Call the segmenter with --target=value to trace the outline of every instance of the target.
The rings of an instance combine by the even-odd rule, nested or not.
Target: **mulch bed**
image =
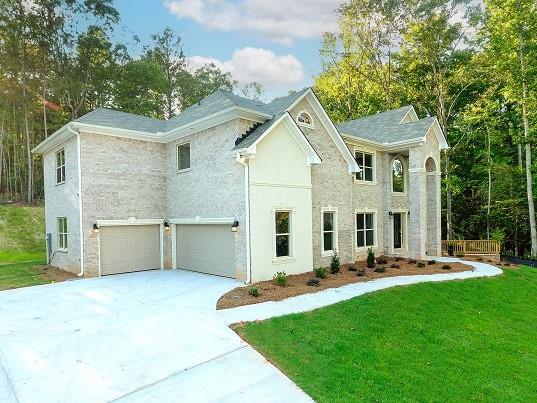
[[[217,309],[224,309],[270,301],[279,301],[291,297],[304,294],[317,292],[324,289],[340,287],[351,283],[364,282],[379,278],[407,275],[413,275],[458,272],[473,270],[472,266],[459,263],[448,263],[438,262],[430,265],[424,260],[425,268],[418,267],[416,263],[412,263],[405,259],[397,260],[393,258],[387,258],[387,264],[383,264],[386,272],[380,273],[366,267],[366,262],[356,262],[355,265],[358,270],[365,269],[364,276],[358,276],[356,271],[349,271],[349,265],[342,265],[339,273],[331,275],[329,269],[326,270],[327,277],[320,280],[319,286],[309,286],[305,283],[316,276],[313,271],[287,277],[287,285],[283,287],[277,285],[271,280],[256,283],[248,286],[235,288],[222,296],[217,303]],[[253,287],[257,288],[260,294],[257,298],[247,293]],[[450,266],[450,271],[442,268],[446,264]],[[392,263],[400,266],[398,268],[391,268]]]
[[[40,266],[36,266],[35,268],[39,274],[41,278],[43,278],[48,281],[53,282],[60,282],[64,281],[78,278],[79,277],[75,274],[62,270],[52,266],[42,265]]]

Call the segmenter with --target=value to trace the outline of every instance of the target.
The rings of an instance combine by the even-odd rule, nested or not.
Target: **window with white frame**
[[[375,226],[374,213],[356,213],[356,245],[358,248],[363,247],[369,247],[375,245]]]
[[[404,167],[401,159],[397,158],[392,161],[392,192],[403,193],[405,190]]]
[[[56,184],[60,184],[65,182],[65,152],[63,148],[56,153]]]
[[[355,151],[355,158],[361,170],[361,171],[356,173],[356,180],[363,181],[374,182],[374,159],[373,154],[368,153],[360,151]]]
[[[304,111],[302,111],[298,114],[297,119],[297,123],[300,125],[306,126],[312,128],[313,126],[313,120],[311,116],[308,112]]]
[[[289,211],[280,210],[275,212],[275,255],[277,258],[282,257],[291,257],[291,212]]]
[[[178,171],[185,170],[190,168],[190,143],[184,143],[186,144],[181,144],[177,146],[177,169]]]
[[[337,250],[337,212],[334,210],[327,210],[322,212],[322,252],[325,253],[332,252]]]
[[[58,235],[58,248],[62,250],[66,250],[68,245],[67,232],[68,232],[67,225],[67,218],[65,217],[58,217],[57,219]]]

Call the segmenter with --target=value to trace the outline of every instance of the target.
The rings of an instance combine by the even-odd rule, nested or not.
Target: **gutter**
[[[236,160],[239,163],[244,166],[245,174],[245,209],[246,245],[246,255],[247,277],[245,283],[250,285],[251,281],[251,253],[250,230],[250,206],[249,183],[249,164],[241,157],[240,153],[237,153]]]
[[[82,209],[82,198],[81,193],[82,189],[81,182],[82,175],[81,174],[81,153],[80,136],[80,132],[76,131],[72,129],[71,125],[67,125],[67,130],[73,134],[77,136],[77,155],[78,185],[79,217],[80,248],[80,274],[79,272],[78,277],[84,276],[84,248],[83,243],[84,241],[82,216],[83,218]]]

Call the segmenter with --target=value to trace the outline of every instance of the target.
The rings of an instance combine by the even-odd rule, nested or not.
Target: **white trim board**
[[[164,223],[164,219],[144,219],[128,218],[130,219],[118,220],[97,220],[96,222],[99,227],[104,226],[118,226],[127,225],[125,226],[132,225],[160,225]]]
[[[224,225],[229,224],[227,225],[232,225],[236,219],[232,217],[214,218],[210,218],[194,217],[192,218],[169,219],[171,224],[182,225],[180,224],[187,225],[197,224],[204,225],[202,224],[209,225],[220,224]]]

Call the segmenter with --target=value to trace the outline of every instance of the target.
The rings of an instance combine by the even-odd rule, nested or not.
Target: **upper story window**
[[[282,257],[291,257],[291,211],[275,211],[275,255],[277,258]]]
[[[405,183],[404,166],[402,162],[399,158],[395,158],[392,163],[392,191],[401,193],[405,191]]]
[[[186,170],[190,168],[190,143],[186,143],[177,146],[177,170],[179,171]]]
[[[65,182],[65,153],[64,149],[62,149],[56,153],[56,184],[60,184]]]
[[[67,218],[65,217],[58,217],[57,219],[58,237],[58,249],[63,250],[67,250],[68,243],[67,234],[68,233],[67,226]]]
[[[374,182],[374,158],[373,154],[368,153],[359,151],[355,151],[355,158],[362,172],[356,172],[356,180],[363,181]]]
[[[330,256],[333,252],[337,250],[338,237],[337,236],[337,210],[327,210],[322,210],[322,256]]]
[[[302,111],[298,114],[297,118],[297,122],[298,124],[306,127],[313,128],[314,126],[313,120],[311,116],[308,112],[304,111]]]

